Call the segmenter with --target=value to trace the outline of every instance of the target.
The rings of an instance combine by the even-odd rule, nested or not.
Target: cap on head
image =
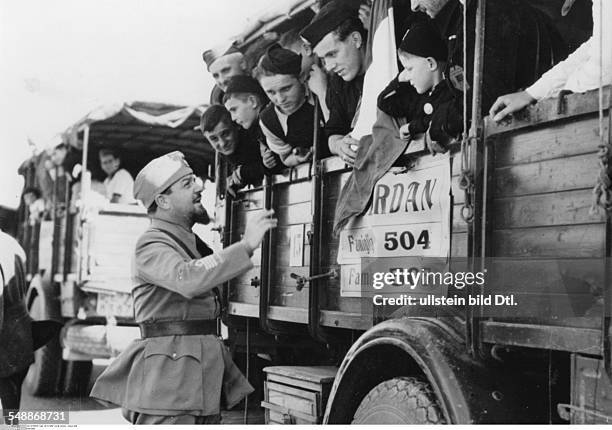
[[[278,44],[275,44],[271,46],[260,60],[259,67],[263,69],[265,73],[274,74],[299,76],[301,71],[301,65],[302,59],[300,55],[290,50],[283,48]]]
[[[249,76],[241,75],[237,75],[230,78],[228,82],[227,88],[225,92],[224,100],[228,98],[234,94],[254,94],[260,97],[262,102],[267,103],[268,98],[264,91],[257,80]]]
[[[222,57],[227,55],[234,54],[242,54],[236,45],[232,44],[229,47],[225,45],[221,47],[212,48],[207,50],[202,53],[202,58],[206,65],[208,70],[210,70],[211,65],[217,60]]]
[[[448,49],[437,28],[428,22],[417,22],[407,31],[400,44],[398,49],[406,53],[426,58],[430,57],[440,61],[447,61],[448,57]]]
[[[151,206],[154,201],[156,195],[163,192],[181,178],[193,172],[180,151],[175,151],[157,158],[148,163],[138,174],[134,183],[134,195],[136,199],[140,200],[147,209]]]
[[[345,20],[358,17],[358,10],[360,3],[356,1],[351,3],[344,1],[334,0],[324,5],[308,25],[304,28],[300,34],[303,39],[314,49],[319,42],[329,33],[337,29]]]

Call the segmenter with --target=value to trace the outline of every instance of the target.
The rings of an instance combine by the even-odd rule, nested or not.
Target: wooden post
[[[478,0],[476,16],[475,33],[474,60],[471,124],[468,137],[470,144],[470,161],[474,186],[473,204],[474,208],[474,217],[473,222],[468,224],[468,245],[469,267],[472,272],[482,271],[483,261],[482,254],[484,237],[482,229],[484,216],[483,209],[483,181],[487,179],[482,174],[481,168],[483,164],[482,149],[482,90],[484,55],[486,0]],[[473,308],[468,306],[466,310],[467,314],[466,339],[468,349],[471,354],[477,354],[479,349],[479,329],[481,309],[475,312]],[[469,286],[469,293],[479,294],[478,288],[474,286]],[[465,39],[462,43],[468,43]]]

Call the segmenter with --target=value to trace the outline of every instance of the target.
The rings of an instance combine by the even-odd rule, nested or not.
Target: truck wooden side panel
[[[487,140],[490,149],[492,174],[486,220],[488,225],[487,250],[489,269],[487,287],[490,293],[514,294],[518,303],[517,313],[502,312],[491,320],[565,327],[601,328],[603,314],[604,276],[606,265],[606,219],[603,211],[592,212],[593,188],[600,170],[598,152],[600,143],[598,111],[591,97],[589,107],[584,105],[588,100],[585,95],[571,95],[566,103],[575,107],[576,115],[561,115],[551,106],[557,100],[549,100],[532,110],[530,118],[516,121],[513,128],[506,129],[490,125]],[[609,114],[606,110],[604,120],[604,141],[609,141]]]

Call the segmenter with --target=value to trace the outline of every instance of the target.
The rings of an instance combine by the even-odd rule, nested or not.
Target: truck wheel
[[[91,361],[64,361],[63,395],[68,396],[83,396],[87,394],[88,388],[93,366]]]
[[[35,362],[31,365],[25,380],[25,384],[29,392],[35,396],[47,396],[59,393],[62,361],[62,351],[59,340],[59,336],[55,336],[44,346],[34,352]],[[35,296],[29,310],[30,316],[35,320],[42,320],[44,315],[43,302],[39,296]]]
[[[372,389],[361,402],[354,416],[352,424],[444,424],[445,422],[436,399],[429,384],[413,377],[399,377],[382,382]]]

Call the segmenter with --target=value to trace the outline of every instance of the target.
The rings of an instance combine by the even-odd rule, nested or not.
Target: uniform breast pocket
[[[173,410],[199,410],[203,409],[202,378],[203,371],[202,364],[202,346],[199,339],[179,338],[152,338],[147,340],[144,353],[144,378],[141,396],[141,406],[145,408]]]

